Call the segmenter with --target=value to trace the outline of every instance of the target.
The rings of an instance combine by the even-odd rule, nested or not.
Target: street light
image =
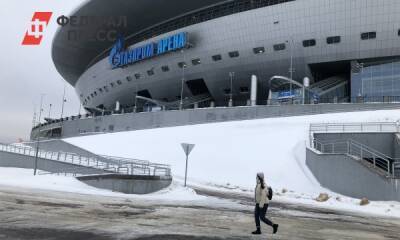
[[[62,104],[61,119],[63,118],[64,109],[64,105],[66,101],[65,97],[66,91],[66,86],[64,85],[63,95]]]
[[[232,107],[233,105],[233,79],[235,75],[235,72],[229,72],[230,80],[230,94],[229,107]]]
[[[38,132],[36,136],[36,150],[35,157],[34,172],[34,176],[36,176],[37,170],[38,161],[39,147],[40,139],[41,125],[40,120],[41,122],[41,115],[43,110],[42,107],[43,103],[43,99],[45,95],[46,94],[41,94],[40,107],[39,111],[39,115],[38,124],[39,122]]]
[[[137,109],[137,98],[138,94],[137,96],[138,91],[138,87],[136,82],[135,87],[135,92],[134,107],[133,112],[136,113]]]
[[[183,108],[183,96],[184,86],[185,76],[186,60],[185,56],[184,49],[182,49],[181,52],[183,55],[182,72],[181,88],[180,105],[180,110],[184,109]]]
[[[51,115],[52,104],[49,105],[48,119],[50,119]]]
[[[364,67],[364,63],[360,63],[359,65],[361,69],[361,78],[360,76],[361,82],[361,94],[363,98],[364,95],[364,82],[363,77],[364,69],[363,71]]]
[[[292,37],[290,41],[288,40],[285,42],[289,43],[290,47],[290,66],[289,71],[290,75],[290,79],[293,80],[293,74],[294,70],[293,65],[293,53],[294,41]],[[292,94],[292,83],[290,83],[290,94]]]

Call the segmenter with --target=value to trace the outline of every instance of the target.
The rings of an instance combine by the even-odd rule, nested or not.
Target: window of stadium
[[[213,61],[218,61],[222,60],[222,56],[220,55],[215,55],[213,56],[212,57]]]
[[[331,36],[333,37],[328,37],[327,40],[327,44],[337,44],[341,42],[341,36]]]
[[[110,86],[114,88],[115,87],[115,83],[110,83]]]
[[[310,39],[308,40],[304,40],[303,43],[303,47],[311,47],[316,46],[316,40],[314,39]]]
[[[239,52],[237,51],[232,51],[234,52],[229,52],[230,59],[231,58],[235,58],[239,57]]]
[[[188,65],[184,62],[179,62],[178,65],[180,68],[186,68],[187,66]]]
[[[366,33],[361,33],[361,40],[365,40],[376,39],[376,34],[377,36],[376,32],[364,32]]]
[[[140,79],[141,78],[141,74],[138,73],[134,74],[134,75],[136,79]]]
[[[286,49],[286,44],[284,43],[280,43],[282,44],[275,44],[273,47],[275,51],[281,51]]]
[[[127,76],[126,79],[129,83],[130,82],[133,80],[131,76]]]
[[[223,90],[225,95],[230,95],[231,91],[230,88],[227,88]]]
[[[253,52],[256,54],[261,54],[265,52],[265,48],[263,47],[255,47],[257,48],[253,48]]]
[[[117,84],[120,85],[122,85],[122,81],[121,80],[117,80]]]
[[[249,87],[240,87],[240,93],[244,94],[249,93]]]
[[[400,28],[398,31],[398,36],[400,36]]]
[[[167,72],[171,69],[168,68],[170,67],[166,65],[164,66],[161,67],[161,68],[163,72]]]
[[[201,60],[199,58],[197,59],[193,59],[192,62],[193,65],[197,65],[201,64]]]
[[[147,74],[150,76],[154,75],[154,71],[155,70],[151,69],[147,71]]]
[[[103,89],[102,88],[98,88],[99,92],[102,93],[103,93]]]

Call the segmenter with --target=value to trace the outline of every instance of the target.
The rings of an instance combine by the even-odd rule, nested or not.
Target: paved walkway
[[[239,204],[227,204],[222,207],[204,204],[190,203],[177,204],[173,202],[156,202],[74,194],[23,189],[17,189],[0,186],[0,239],[14,240],[23,239],[92,240],[136,239],[158,239],[162,240],[199,239],[209,240],[226,239],[272,239],[271,230],[263,225],[263,236],[253,236],[249,233],[254,230],[251,199],[245,196],[196,189],[201,194],[235,201]],[[279,234],[273,236],[273,239],[319,239],[323,240],[352,239],[399,239],[400,233],[400,220],[374,218],[363,216],[351,215],[347,213],[315,209],[299,206],[274,203],[271,208],[270,215],[274,221],[280,224]]]

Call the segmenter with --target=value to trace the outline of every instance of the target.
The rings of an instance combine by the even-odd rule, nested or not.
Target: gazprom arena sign
[[[112,67],[115,68],[123,67],[127,65],[131,64],[147,59],[184,48],[188,45],[188,33],[182,32],[162,39],[157,42],[147,44],[143,46],[139,47],[133,49],[123,50],[124,46],[124,39],[121,37],[118,39],[111,51],[109,57],[109,61]]]

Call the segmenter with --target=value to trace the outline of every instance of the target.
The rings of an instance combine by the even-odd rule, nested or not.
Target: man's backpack
[[[268,187],[268,199],[271,200],[272,200],[273,195],[273,191],[271,187]]]

